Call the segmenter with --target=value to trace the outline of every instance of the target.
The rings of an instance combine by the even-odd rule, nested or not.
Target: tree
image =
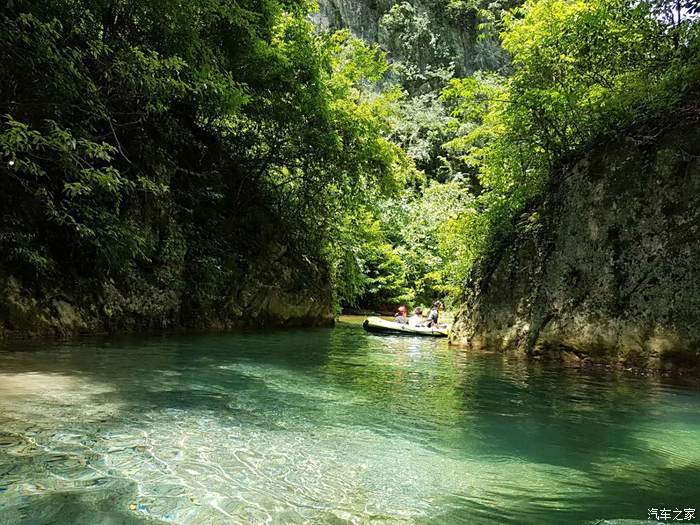
[[[230,312],[243,279],[275,280],[275,275],[261,275],[259,261],[280,256],[300,289],[324,288],[332,264],[327,247],[334,239],[338,216],[349,212],[369,194],[388,192],[403,185],[404,172],[412,167],[399,148],[386,139],[387,121],[382,99],[367,100],[360,86],[376,81],[387,68],[379,52],[343,35],[318,35],[306,18],[308,3],[271,0],[231,2],[218,1],[54,0],[47,2],[20,0],[11,3],[0,16],[0,96],[3,118],[0,130],[0,273],[16,276],[38,296],[81,288],[93,294],[124,296],[123,305],[147,320],[157,310],[171,322],[179,315],[197,320],[215,312]],[[138,308],[131,306],[147,295],[154,300]]]
[[[616,0],[572,1],[561,0],[532,0],[503,16],[502,44],[511,57],[514,69],[511,77],[499,80],[488,76],[454,80],[443,90],[442,98],[461,125],[461,132],[445,146],[477,169],[482,191],[471,208],[452,224],[452,243],[460,263],[455,272],[457,284],[466,281],[475,263],[505,241],[521,213],[550,183],[550,176],[598,142],[630,127],[664,116],[697,93],[700,75],[698,24],[687,20],[679,26],[667,25],[649,4]]]

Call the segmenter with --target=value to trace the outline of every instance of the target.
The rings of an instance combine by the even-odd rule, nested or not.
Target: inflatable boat
[[[368,317],[363,323],[363,327],[367,332],[397,335],[425,336],[440,337],[446,337],[449,331],[445,328],[413,327],[406,324],[400,324],[394,321],[389,321],[376,317]]]

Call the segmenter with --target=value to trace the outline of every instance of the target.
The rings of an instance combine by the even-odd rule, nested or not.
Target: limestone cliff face
[[[447,4],[428,0],[413,0],[409,2],[400,0],[319,0],[319,11],[312,15],[312,19],[319,28],[332,30],[349,29],[353,35],[371,43],[378,43],[384,50],[388,51],[390,60],[405,60],[413,63],[422,68],[433,65],[437,62],[453,62],[457,73],[461,75],[469,74],[477,70],[494,70],[500,68],[507,60],[497,41],[486,39],[478,40],[476,31],[477,21],[473,16],[450,13],[446,8]],[[393,6],[406,5],[413,16],[423,18],[416,24],[406,19],[403,33],[389,30],[382,22]],[[410,47],[409,41],[418,31],[427,31],[433,36],[417,55]]]
[[[0,337],[53,336],[118,332],[132,332],[189,328],[218,330],[242,327],[297,326],[330,325],[333,321],[331,292],[325,270],[315,267],[300,268],[300,262],[287,256],[285,246],[275,244],[268,246],[264,258],[251,261],[238,277],[222,283],[217,289],[210,291],[211,301],[204,304],[193,299],[188,291],[173,284],[178,280],[172,279],[160,283],[137,273],[133,274],[128,287],[109,281],[88,283],[68,289],[59,286],[46,288],[40,295],[27,289],[14,277],[0,274]]]
[[[451,336],[453,342],[481,349],[513,349],[533,354],[556,355],[573,359],[613,361],[640,366],[699,366],[700,345],[700,126],[697,115],[689,123],[679,124],[653,137],[625,138],[595,150],[556,179],[539,209],[523,217],[510,244],[477,271]]]

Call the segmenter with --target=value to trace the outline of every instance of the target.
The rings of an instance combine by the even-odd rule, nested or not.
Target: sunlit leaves
[[[599,141],[656,116],[663,116],[679,104],[700,81],[700,61],[697,52],[697,26],[687,21],[674,26],[666,24],[648,4],[621,0],[531,0],[503,16],[502,44],[512,57],[514,72],[506,81],[475,77],[450,81],[441,96],[461,124],[458,135],[445,146],[478,170],[478,177],[485,191],[477,198],[472,209],[450,224],[449,244],[454,247],[460,261],[454,272],[462,282],[466,280],[475,262],[488,253],[511,231],[518,216],[530,201],[542,192],[552,173]]]
[[[339,228],[376,195],[395,192],[414,169],[411,160],[388,138],[393,101],[400,95],[395,91],[368,97],[366,87],[382,78],[388,66],[381,52],[344,34],[321,35],[306,18],[312,3],[304,1],[252,0],[145,1],[53,0],[14,3],[0,15],[0,91],[5,117],[0,128],[0,199],[5,212],[0,218],[0,264],[3,270],[41,285],[37,272],[55,271],[125,286],[138,276],[175,290],[190,286],[189,302],[200,306],[223,300],[224,290],[245,264],[252,264],[271,245],[285,245],[287,265],[297,271],[312,264],[317,285],[329,268],[358,246],[337,241]]]

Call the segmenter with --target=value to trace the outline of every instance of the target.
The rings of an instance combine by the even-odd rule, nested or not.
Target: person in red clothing
[[[407,310],[405,306],[399,306],[398,308],[398,312],[395,316],[395,321],[400,324],[407,324],[408,320],[407,319]]]

